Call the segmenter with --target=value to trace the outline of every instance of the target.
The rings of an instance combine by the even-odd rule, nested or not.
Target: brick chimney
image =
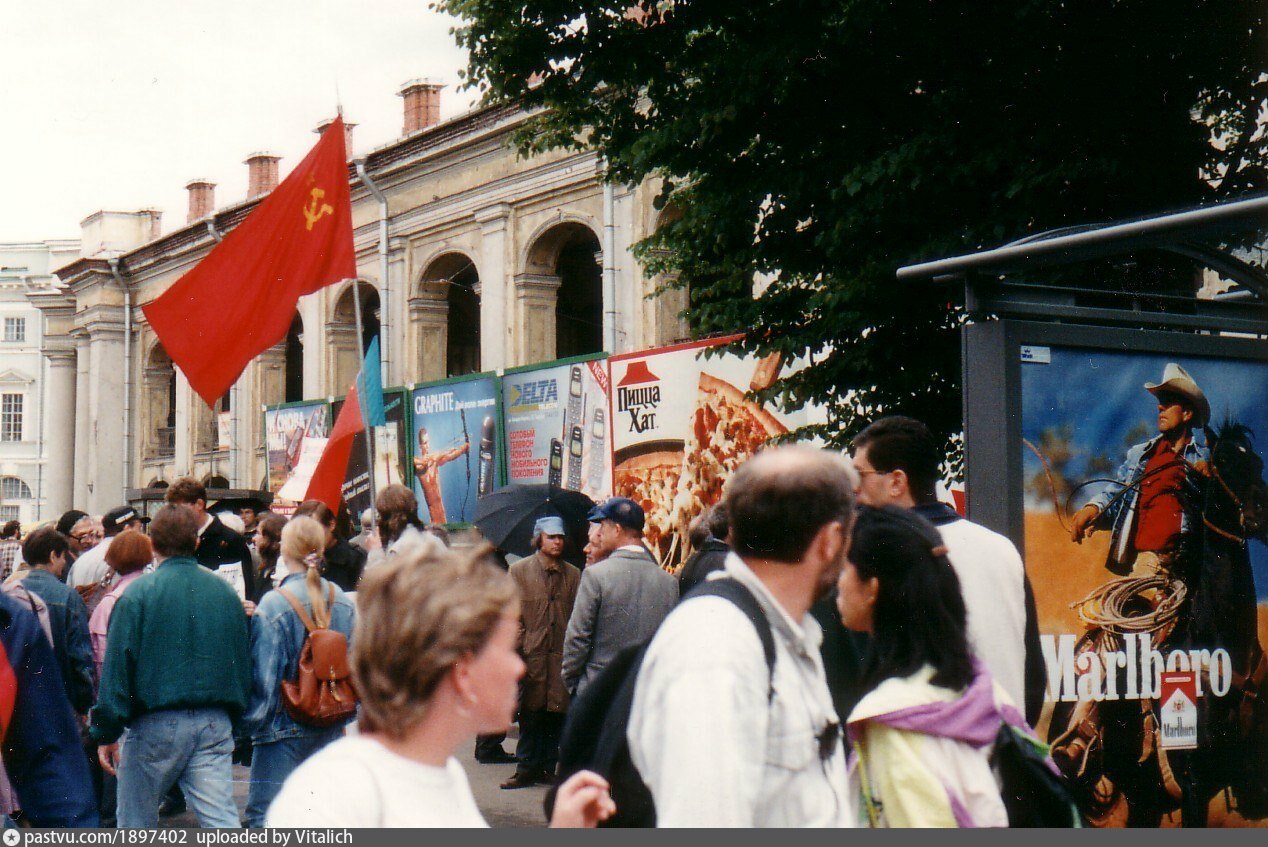
[[[187,224],[195,221],[207,217],[215,211],[214,189],[216,184],[201,177],[190,181],[186,186],[189,193],[189,205],[187,219]]]
[[[344,125],[345,131],[345,152],[348,157],[352,157],[353,153],[353,131],[357,124],[345,121]],[[333,123],[333,119],[327,119],[318,124],[318,126],[313,131],[319,135],[323,135],[327,127]]]
[[[436,125],[440,119],[440,92],[444,85],[424,79],[417,79],[406,82],[398,93],[404,99],[404,119],[403,134],[407,135]]]
[[[247,195],[248,199],[257,197],[271,192],[278,184],[278,163],[281,157],[267,152],[257,152],[250,155],[244,162],[248,167],[248,186]]]

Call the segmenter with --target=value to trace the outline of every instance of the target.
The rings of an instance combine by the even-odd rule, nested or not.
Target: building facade
[[[99,212],[84,221],[83,256],[59,271],[63,287],[27,295],[45,319],[50,444],[55,445],[47,476],[47,501],[52,511],[76,506],[95,513],[123,502],[125,489],[160,486],[188,473],[215,485],[262,489],[266,475],[261,409],[268,404],[343,394],[358,370],[357,345],[381,333],[385,385],[400,385],[596,352],[621,352],[684,338],[684,294],[651,297],[662,281],[647,277],[629,249],[659,224],[654,185],[608,186],[602,180],[602,164],[594,152],[556,151],[523,159],[511,145],[509,136],[528,116],[513,106],[479,108],[448,121],[438,122],[440,86],[417,81],[402,88],[405,117],[402,137],[349,163],[359,280],[329,286],[300,300],[288,337],[253,361],[228,395],[211,410],[192,392],[139,310],[189,270],[278,183],[278,158],[262,152],[247,158],[251,197],[216,210],[213,185],[203,179],[190,181],[187,225],[159,237],[157,212]],[[362,302],[362,326],[356,327],[354,296]]]
[[[51,516],[46,507],[45,475],[49,449],[45,431],[45,358],[41,355],[43,327],[40,311],[32,305],[27,296],[58,290],[58,280],[52,271],[79,256],[80,242],[73,240],[48,240],[0,243],[0,522],[16,519],[27,523]]]

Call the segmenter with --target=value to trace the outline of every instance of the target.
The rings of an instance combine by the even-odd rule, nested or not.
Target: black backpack
[[[1052,769],[1046,745],[1025,731],[1005,723],[998,732],[992,754],[992,764],[1001,782],[1001,793],[1011,828],[1078,828],[1082,826],[1082,819],[1077,807],[1062,778]]]
[[[583,693],[572,702],[561,736],[559,762],[560,783],[580,770],[592,770],[608,780],[616,807],[614,816],[599,825],[606,827],[656,827],[656,812],[652,795],[631,759],[627,737],[637,679],[648,643],[624,650],[590,682]],[[734,579],[720,578],[705,581],[690,591],[682,600],[705,596],[722,597],[737,606],[752,623],[762,643],[768,672],[774,672],[775,644],[769,623],[758,601],[748,589]],[[553,812],[556,789],[552,787],[544,800],[547,820]]]

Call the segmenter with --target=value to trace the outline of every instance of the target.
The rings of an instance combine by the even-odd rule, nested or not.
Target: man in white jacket
[[[860,503],[870,506],[892,505],[913,510],[937,526],[949,552],[948,557],[959,578],[967,610],[970,642],[977,655],[1033,726],[1042,708],[1045,675],[1032,593],[1020,554],[1009,538],[960,517],[953,509],[937,500],[935,492],[942,458],[937,441],[925,424],[904,416],[892,416],[876,420],[852,440],[854,467],[860,478],[856,493]]]

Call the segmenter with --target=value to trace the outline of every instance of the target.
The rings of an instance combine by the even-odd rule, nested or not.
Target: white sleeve
[[[701,598],[691,601],[666,620],[648,653],[639,676],[628,734],[632,759],[654,795],[658,827],[752,827],[763,778],[768,721],[769,677],[760,640],[748,619],[728,601],[717,598]]]

